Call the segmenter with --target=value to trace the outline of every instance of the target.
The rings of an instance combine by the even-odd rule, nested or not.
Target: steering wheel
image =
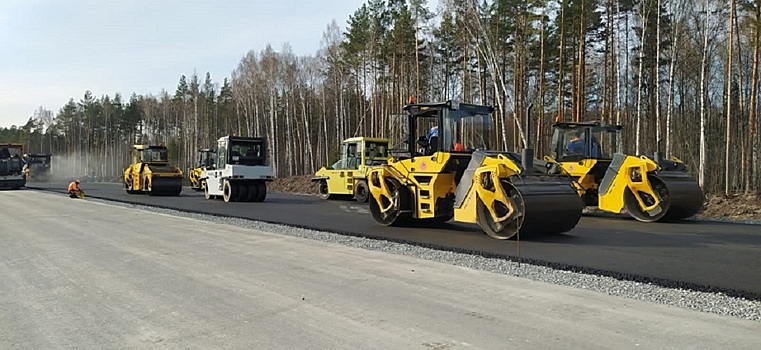
[[[426,137],[424,136],[420,136],[418,140],[417,139],[417,144],[422,147],[425,148],[429,147],[428,146],[428,141]]]

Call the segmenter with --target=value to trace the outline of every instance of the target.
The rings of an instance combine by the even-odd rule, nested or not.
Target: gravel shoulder
[[[0,200],[14,204],[14,214],[0,216],[0,224],[6,229],[0,236],[0,289],[0,349],[79,348],[322,348],[345,349],[430,348],[439,349],[476,348],[719,348],[754,349],[761,341],[759,304],[708,293],[693,293],[625,282],[499,260],[257,222],[87,200],[73,200],[57,195],[32,191],[0,192]]]

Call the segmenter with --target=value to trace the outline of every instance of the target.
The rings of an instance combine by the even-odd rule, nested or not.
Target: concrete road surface
[[[627,299],[412,258],[153,213],[31,191],[1,191],[0,198],[5,208],[0,214],[0,349],[348,349],[623,349],[628,348],[757,349],[761,343],[761,323]]]

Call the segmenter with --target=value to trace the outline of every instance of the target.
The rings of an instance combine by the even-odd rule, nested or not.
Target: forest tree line
[[[73,172],[116,178],[129,162],[132,144],[167,144],[171,158],[185,171],[194,165],[196,149],[213,146],[218,137],[235,132],[243,136],[264,136],[268,140],[271,163],[279,177],[306,174],[337,160],[340,141],[351,136],[393,137],[397,143],[398,116],[410,95],[420,102],[453,100],[495,106],[496,150],[517,150],[525,146],[523,112],[533,103],[531,144],[538,155],[550,154],[551,125],[555,121],[599,120],[622,125],[622,151],[631,154],[651,154],[657,150],[686,162],[707,193],[757,192],[761,185],[760,138],[758,118],[759,52],[761,45],[761,0],[546,0],[440,1],[439,9],[430,9],[425,0],[368,0],[349,17],[343,31],[335,21],[327,25],[315,55],[296,55],[287,43],[278,49],[269,46],[248,51],[222,81],[214,81],[209,73],[182,75],[176,87],[156,94],[98,95],[86,90],[80,100],[71,99],[55,112],[39,107],[25,125],[0,129],[0,140],[24,142],[30,152],[54,153]]]

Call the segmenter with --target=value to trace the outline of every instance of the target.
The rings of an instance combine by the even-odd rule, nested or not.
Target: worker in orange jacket
[[[76,198],[81,197],[83,193],[79,186],[81,180],[77,179],[76,180],[70,183],[68,187],[68,192],[70,196],[70,198]]]

